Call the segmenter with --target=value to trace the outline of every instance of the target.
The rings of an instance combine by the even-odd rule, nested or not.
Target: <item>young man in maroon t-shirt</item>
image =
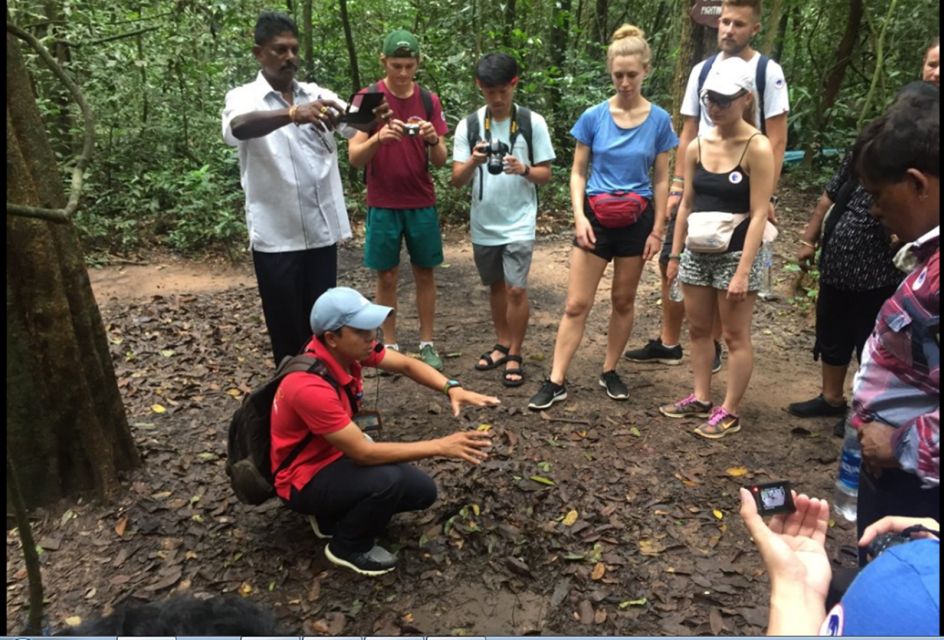
[[[448,130],[438,96],[422,88],[414,80],[419,62],[419,46],[415,37],[407,31],[396,29],[385,38],[380,58],[386,77],[371,87],[384,93],[392,111],[392,117],[383,125],[367,133],[359,132],[349,141],[349,162],[357,168],[366,167],[367,199],[368,206],[364,264],[378,273],[376,302],[396,309],[400,252],[402,240],[406,240],[416,287],[416,301],[419,320],[419,352],[423,361],[441,371],[443,363],[433,343],[433,326],[436,298],[434,268],[443,262],[442,242],[433,184],[428,165],[443,166],[448,156],[444,138]],[[388,348],[398,349],[394,314],[384,322],[383,329]]]
[[[275,475],[274,484],[277,495],[290,509],[308,515],[316,536],[331,539],[325,548],[325,556],[333,563],[373,577],[394,569],[397,558],[375,542],[395,513],[428,508],[436,498],[436,483],[425,473],[407,462],[433,457],[457,458],[476,464],[488,457],[484,450],[492,443],[488,434],[480,431],[457,431],[441,438],[412,442],[375,442],[364,435],[354,420],[363,391],[362,367],[369,366],[400,374],[447,396],[456,417],[462,406],[487,406],[500,404],[498,398],[469,391],[418,360],[385,348],[375,340],[377,329],[393,309],[368,302],[359,292],[342,286],[323,293],[311,309],[310,324],[314,334],[306,349],[324,364],[337,389],[323,376],[305,372],[288,373],[278,387],[271,411],[271,468],[278,469],[302,441],[309,440],[287,467]]]

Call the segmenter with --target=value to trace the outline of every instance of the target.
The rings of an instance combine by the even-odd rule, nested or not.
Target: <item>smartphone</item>
[[[747,486],[749,491],[754,499],[759,513],[763,516],[781,513],[794,513],[796,509],[792,496],[790,481],[780,481]]]
[[[365,92],[352,94],[348,102],[347,108],[344,113],[340,115],[339,121],[343,123],[360,124],[366,124],[372,122],[375,118],[373,111],[383,102],[384,96],[383,92]]]

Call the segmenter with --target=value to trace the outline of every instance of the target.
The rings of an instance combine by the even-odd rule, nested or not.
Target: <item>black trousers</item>
[[[940,488],[926,489],[921,487],[920,479],[915,475],[899,469],[884,469],[879,479],[874,478],[863,466],[860,476],[857,505],[857,539],[861,537],[865,528],[883,517],[893,515],[915,517],[930,517],[940,522]],[[865,566],[865,550],[859,548],[859,565]]]
[[[432,505],[438,495],[434,481],[423,471],[409,464],[399,463],[374,466],[359,466],[345,455],[323,469],[299,492],[292,488],[290,499],[285,502],[290,509],[301,513],[316,516],[323,531],[332,533],[331,548],[341,553],[368,551],[396,513],[425,509]]]
[[[875,325],[876,319],[883,304],[897,290],[897,285],[888,286],[864,291],[846,291],[821,282],[816,309],[816,338],[813,350],[814,360],[821,356],[824,363],[833,366],[849,366],[854,351],[858,361],[861,362],[864,346]]]
[[[292,252],[268,253],[253,251],[253,261],[267,329],[269,334],[276,366],[286,355],[297,355],[312,336],[309,319],[312,307],[316,299],[328,289],[337,285],[337,244],[326,247]]]

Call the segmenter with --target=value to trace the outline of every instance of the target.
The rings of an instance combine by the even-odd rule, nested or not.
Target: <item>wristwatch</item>
[[[461,383],[454,379],[450,379],[443,385],[442,392],[448,396],[449,392],[452,388],[462,387]]]

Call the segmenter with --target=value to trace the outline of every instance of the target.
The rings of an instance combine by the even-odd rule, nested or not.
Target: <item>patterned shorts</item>
[[[726,291],[737,268],[742,255],[742,251],[717,254],[693,253],[685,249],[682,254],[680,262],[678,280],[685,284],[711,287],[718,290]],[[748,292],[755,292],[762,288],[763,278],[763,267],[759,250],[750,270],[748,281]]]

